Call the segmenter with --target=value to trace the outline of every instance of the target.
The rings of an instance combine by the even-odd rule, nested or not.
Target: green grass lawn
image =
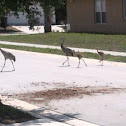
[[[64,38],[66,39],[65,46],[77,47],[82,48],[96,49],[96,48],[104,50],[115,51],[121,51],[126,52],[126,35],[109,35],[101,34],[77,33],[56,33],[52,32],[50,33],[41,34],[33,35],[22,35],[4,36],[0,36],[0,40],[10,41],[15,42],[26,43],[30,43],[46,45],[53,45],[60,46],[61,42],[61,38],[65,37]]]
[[[55,49],[45,48],[40,48],[30,47],[20,46],[6,45],[0,44],[0,47],[3,48],[7,48],[21,50],[34,52],[45,53],[53,54],[64,55],[62,51],[62,50]],[[115,56],[109,55],[105,55],[104,58],[104,60],[113,61],[121,62],[125,62],[126,64],[126,58],[122,56]],[[101,59],[100,58],[98,54],[83,52],[85,53],[81,53],[84,55],[84,58]]]

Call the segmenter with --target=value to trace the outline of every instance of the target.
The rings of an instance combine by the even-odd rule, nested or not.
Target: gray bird
[[[68,62],[68,66],[70,66],[69,63],[69,57],[67,56],[73,56],[74,54],[73,50],[70,49],[66,47],[64,47],[64,43],[65,39],[64,38],[60,39],[62,40],[61,47],[62,50],[67,57],[67,60],[65,62],[64,61],[62,65],[63,65],[67,62]]]
[[[13,70],[15,71],[14,65],[13,64],[13,60],[15,63],[16,59],[15,56],[9,52],[5,51],[4,50],[0,48],[0,50],[2,53],[5,59],[4,64],[4,65],[1,71],[2,72],[5,66],[6,62],[6,61],[8,58],[11,62],[13,66]]]
[[[82,58],[84,57],[83,54],[78,52],[79,53],[74,52],[75,56],[77,56],[79,60],[78,67],[79,69],[80,64],[80,60],[82,60],[85,64],[86,68],[87,66],[87,65],[84,59]]]
[[[97,52],[100,56],[101,57],[100,62],[102,62],[102,67],[103,65],[104,53],[105,52],[99,51],[97,48]]]

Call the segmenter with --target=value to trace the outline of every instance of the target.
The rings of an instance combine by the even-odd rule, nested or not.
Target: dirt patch
[[[107,94],[121,92],[126,92],[126,88],[116,88],[104,86],[103,88],[103,86],[99,87],[92,87],[86,86],[88,87],[73,87],[65,88],[55,89],[44,91],[40,91],[32,93],[19,94],[14,96],[15,97],[22,100],[29,102],[49,102],[51,100],[67,99],[69,98],[76,97],[81,97],[85,95],[89,95],[92,96],[90,95],[103,94]]]

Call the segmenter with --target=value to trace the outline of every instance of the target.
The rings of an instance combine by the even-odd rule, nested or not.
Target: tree
[[[45,23],[45,32],[50,32],[51,30],[51,21],[52,9],[56,8],[54,9],[60,8],[60,7],[65,5],[65,1],[67,0],[0,0],[0,20],[2,19],[4,22],[5,25],[6,23],[5,20],[7,15],[11,12],[12,12],[11,15],[13,15],[17,17],[18,19],[18,13],[19,11],[24,13],[25,11],[27,14],[28,22],[30,26],[30,29],[33,29],[35,25],[39,23],[39,19],[38,15],[40,15],[40,12],[39,12],[37,7],[35,6],[38,2],[43,9],[44,9]],[[6,29],[6,24],[5,26]]]
[[[27,14],[28,22],[30,26],[31,30],[35,24],[37,24],[39,19],[37,18],[39,17],[35,16],[40,14],[37,7],[36,6],[32,6],[36,4],[37,0],[0,0],[0,22],[2,21],[4,25],[3,27],[6,29],[7,24],[4,22],[7,20],[5,20],[8,14],[16,16],[18,18],[19,18],[18,16],[18,12],[24,12],[22,13],[26,12]]]
[[[39,2],[41,7],[43,8],[45,17],[45,28],[44,26],[45,32],[51,32],[51,23],[52,25],[51,19],[52,11],[55,7],[56,10],[56,8],[60,8],[60,7],[65,5],[65,1],[67,0],[38,0],[38,2]]]
[[[57,24],[61,24],[64,23],[64,24],[68,22],[66,22],[67,18],[66,11],[66,5],[64,1],[64,5],[60,7],[55,9],[56,18],[56,22]]]

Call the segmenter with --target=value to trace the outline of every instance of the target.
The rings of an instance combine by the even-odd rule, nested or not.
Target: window
[[[123,14],[126,19],[126,0],[123,0]]]
[[[95,17],[96,23],[106,23],[106,9],[105,0],[95,0]],[[126,1],[126,0],[125,0],[125,1]]]

